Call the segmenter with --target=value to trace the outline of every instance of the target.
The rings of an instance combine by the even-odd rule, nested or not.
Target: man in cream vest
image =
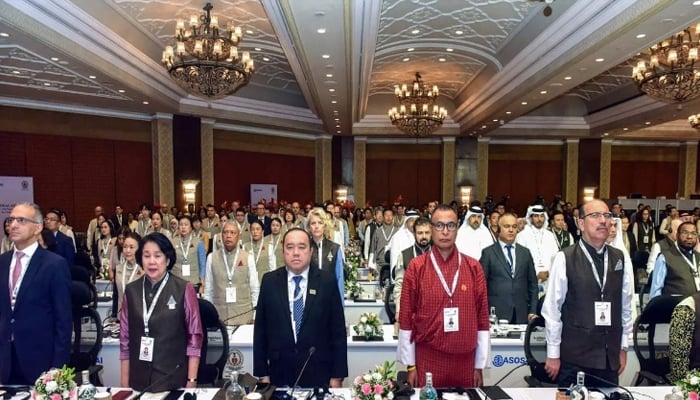
[[[257,304],[259,291],[258,275],[255,266],[252,254],[240,248],[238,244],[240,232],[237,223],[230,221],[223,225],[221,235],[223,243],[222,248],[209,254],[206,262],[205,285],[204,298],[213,303],[219,314],[219,318],[227,325],[251,324],[254,318],[253,307]]]

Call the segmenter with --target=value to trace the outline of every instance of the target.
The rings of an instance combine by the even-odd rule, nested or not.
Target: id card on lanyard
[[[595,326],[611,326],[612,322],[611,307],[612,305],[610,301],[603,301],[603,291],[607,280],[609,261],[608,259],[607,248],[604,254],[604,264],[602,282],[592,258],[588,250],[581,241],[579,244],[591,266],[592,271],[600,289],[600,301],[594,301],[594,313],[593,317],[595,322]]]
[[[149,321],[161,294],[169,279],[169,273],[166,272],[166,274],[151,303],[150,307],[147,308],[146,304],[145,285],[145,280],[142,289],[142,306],[144,329],[144,334],[141,339],[139,354],[139,360],[144,361],[151,362],[153,358],[154,346],[154,338],[149,336]]]
[[[458,251],[458,261],[457,270],[453,278],[451,288],[449,288],[442,272],[436,261],[434,254],[431,252],[430,256],[432,264],[441,283],[443,288],[449,299],[450,305],[451,306],[453,305],[453,297],[457,284],[460,273],[461,261],[461,256]],[[446,307],[443,310],[443,332],[459,332],[459,311],[458,307]]]

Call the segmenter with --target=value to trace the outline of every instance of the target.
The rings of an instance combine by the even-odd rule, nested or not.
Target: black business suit
[[[251,223],[255,221],[259,221],[263,226],[263,232],[264,236],[271,234],[271,223],[272,219],[268,216],[264,216],[263,219],[254,214],[250,214],[248,218],[248,222]]]
[[[514,276],[511,276],[510,267],[506,257],[503,251],[502,242],[498,241],[483,250],[480,262],[483,268],[487,285],[488,301],[490,307],[496,307],[496,313],[499,319],[507,319],[512,323],[525,324],[528,320],[528,314],[535,314],[537,310],[538,294],[538,285],[532,257],[528,249],[523,246],[514,243],[515,269]]]
[[[347,356],[347,342],[343,307],[337,300],[339,296],[337,285],[332,273],[314,268],[309,268],[306,297],[302,322],[296,344],[294,340],[288,294],[288,273],[285,267],[264,274],[262,281],[256,312],[254,334],[254,376],[270,376],[271,383],[277,386],[293,385],[312,347],[316,348],[299,382],[300,387],[316,387],[328,385],[331,378],[344,378],[348,375]]]

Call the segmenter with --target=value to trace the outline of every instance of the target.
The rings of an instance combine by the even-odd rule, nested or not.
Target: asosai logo
[[[522,364],[526,363],[526,358],[522,357],[508,356],[497,355],[493,358],[492,362],[495,367],[499,367],[503,366],[507,364]]]

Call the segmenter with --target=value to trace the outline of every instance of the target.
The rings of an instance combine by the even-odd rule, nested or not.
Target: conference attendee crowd
[[[227,325],[254,324],[254,374],[264,382],[290,386],[299,375],[301,384],[339,386],[347,375],[346,324],[343,314],[348,250],[359,248],[359,268],[367,268],[396,307],[390,316],[398,337],[397,359],[405,365],[411,385],[423,385],[425,372],[432,372],[435,386],[481,386],[489,349],[489,311],[511,324],[525,324],[536,318],[544,318],[547,343],[546,371],[557,384],[569,386],[579,369],[614,383],[625,368],[629,334],[632,328],[632,295],[646,290],[650,297],[679,296],[671,327],[671,341],[686,351],[671,351],[672,375],[679,379],[700,363],[700,336],[697,319],[700,208],[680,211],[670,205],[658,213],[641,203],[636,210],[624,210],[619,203],[594,200],[575,206],[556,197],[549,204],[540,197],[522,213],[509,208],[506,196],[501,203],[487,201],[444,205],[434,200],[419,208],[398,203],[361,209],[349,203],[262,202],[244,205],[237,201],[182,210],[162,204],[141,206],[131,213],[117,205],[110,216],[98,205],[83,235],[69,225],[66,213],[56,207],[43,214],[36,204],[18,204],[4,223],[0,262],[0,287],[9,289],[0,299],[0,384],[31,384],[42,371],[68,363],[72,325],[70,314],[70,266],[82,266],[96,279],[110,280],[113,288],[112,316],[121,320],[121,384],[143,390],[156,382],[159,390],[196,386],[203,336],[197,298],[210,302]],[[53,334],[39,356],[26,340],[38,329]],[[19,323],[19,315],[39,310],[45,313],[41,328]],[[49,295],[31,295],[45,289]],[[309,362],[308,370],[302,374],[302,365]]]

